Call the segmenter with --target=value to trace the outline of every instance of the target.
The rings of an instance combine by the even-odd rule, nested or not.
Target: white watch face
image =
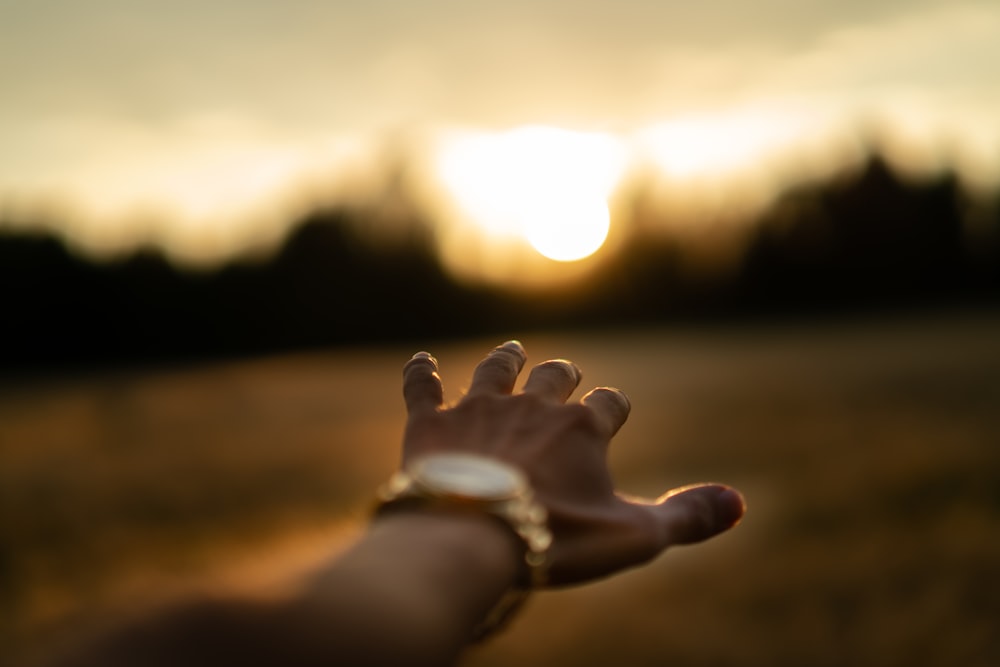
[[[436,493],[473,499],[498,500],[515,497],[526,488],[526,481],[523,475],[515,468],[497,460],[470,454],[440,454],[430,456],[419,461],[411,469],[411,474],[417,483]]]

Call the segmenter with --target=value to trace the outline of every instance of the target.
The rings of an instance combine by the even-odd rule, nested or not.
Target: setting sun
[[[460,215],[497,243],[525,241],[538,253],[552,260],[564,262],[580,260],[596,252],[606,240],[610,223],[607,199],[621,172],[624,156],[618,143],[610,137],[532,125],[497,134],[483,134],[454,138],[446,142],[439,155],[438,172],[447,194],[452,200]]]

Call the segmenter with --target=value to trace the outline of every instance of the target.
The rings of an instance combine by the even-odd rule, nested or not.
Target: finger
[[[530,373],[523,389],[524,393],[531,393],[561,402],[566,401],[580,383],[581,373],[578,367],[570,361],[561,359],[547,361],[534,367]]]
[[[511,340],[497,347],[478,365],[474,372],[468,393],[470,395],[496,393],[511,393],[517,377],[526,361],[526,354],[520,342]]]
[[[630,402],[626,395],[618,389],[607,387],[599,387],[590,391],[581,399],[582,403],[591,409],[606,436],[610,438],[618,431],[628,418],[631,408]]]
[[[734,489],[721,485],[699,485],[675,490],[665,495],[656,505],[651,507],[658,517],[661,528],[661,548],[673,545],[698,543],[727,530],[739,522],[745,512],[745,502],[741,494]]]
[[[437,410],[443,403],[443,388],[436,359],[427,352],[418,352],[405,365],[403,371],[403,394],[408,413],[412,415],[417,413]]]

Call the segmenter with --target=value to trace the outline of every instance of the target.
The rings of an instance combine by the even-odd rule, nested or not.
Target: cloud
[[[912,0],[803,2],[792,0],[689,2],[511,0],[505,4],[454,0],[341,2],[252,0],[205,3],[119,0],[0,2],[0,96],[0,204],[42,197],[70,199],[109,227],[132,211],[156,209],[179,220],[176,230],[221,229],[207,221],[242,219],[246,212],[267,209],[267,199],[285,197],[280,181],[300,174],[329,173],[345,154],[376,150],[380,133],[405,128],[493,127],[544,124],[627,135],[672,118],[703,114],[726,116],[745,109],[809,118],[818,131],[843,124],[845,118],[885,118],[913,159],[938,160],[944,153],[984,181],[1000,178],[1000,84],[994,64],[1000,62],[1000,7],[991,2]]]

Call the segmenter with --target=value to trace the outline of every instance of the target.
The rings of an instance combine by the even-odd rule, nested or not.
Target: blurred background
[[[438,356],[450,399],[458,398],[476,360],[500,341],[519,337],[533,361],[567,356],[584,369],[583,389],[607,383],[629,392],[634,413],[611,449],[611,466],[623,491],[648,496],[694,481],[724,481],[745,491],[750,511],[740,528],[703,546],[673,550],[652,565],[584,588],[540,594],[509,633],[468,655],[469,665],[996,665],[1000,649],[1000,204],[1000,7],[986,0],[648,3],[637,0],[470,2],[136,1],[0,0],[0,662],[18,664],[88,628],[206,587],[268,585],[337,551],[362,527],[373,488],[394,470],[404,413],[399,391],[400,367],[419,348]]]

